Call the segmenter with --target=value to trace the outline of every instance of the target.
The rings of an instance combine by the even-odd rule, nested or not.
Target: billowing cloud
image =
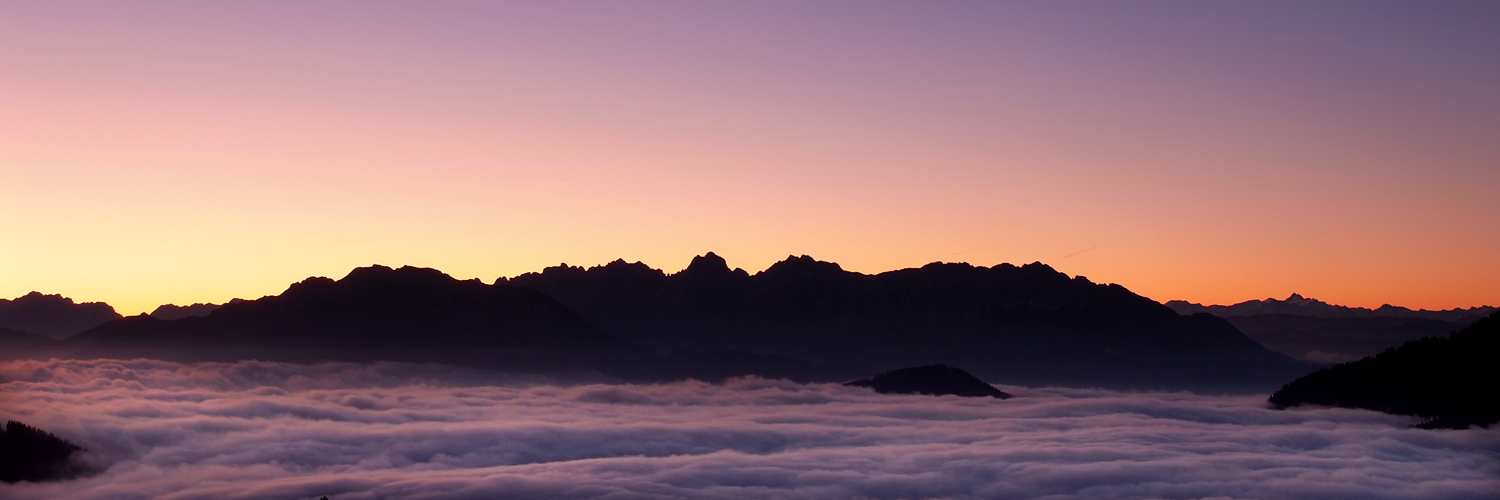
[[[865,389],[744,378],[717,385],[691,381],[658,385],[609,384],[604,381],[512,377],[431,365],[234,363],[189,365],[152,361],[52,361],[0,362],[0,418],[23,420],[88,447],[110,467],[99,476],[59,483],[0,485],[0,498],[301,499],[326,495],[333,499],[630,498],[1493,498],[1500,486],[1500,429],[1426,430],[1410,428],[1411,419],[1358,410],[1324,409],[1269,410],[1260,396],[1207,396],[1182,393],[1129,393],[1095,390],[1005,387],[1014,400],[879,395]]]

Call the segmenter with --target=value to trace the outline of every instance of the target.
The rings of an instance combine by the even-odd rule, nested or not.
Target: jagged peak
[[[1036,261],[1019,267],[1023,271],[1039,274],[1054,274],[1066,276],[1049,265]]]
[[[950,262],[937,261],[922,265],[919,269],[973,269],[977,266],[963,262]]]
[[[589,270],[634,270],[646,270],[655,271],[655,269],[640,261],[632,262],[628,262],[622,258],[618,258],[613,261],[601,266],[590,267]]]
[[[114,309],[103,302],[78,302],[69,297],[58,294],[48,294],[37,291],[33,291],[14,299],[6,299],[0,298],[0,304],[6,304],[6,303],[18,305],[27,304],[41,304],[69,306],[84,306],[97,307],[101,306],[110,307],[111,312]]]
[[[744,277],[750,276],[747,272],[739,268],[730,268],[726,260],[711,251],[706,254],[694,257],[686,268],[672,275],[694,279],[703,278],[719,278],[732,275]]]
[[[776,263],[756,275],[769,275],[789,272],[806,273],[846,273],[839,264],[832,262],[819,261],[807,255],[796,256],[790,255],[786,259]]]
[[[707,252],[706,254],[694,257],[690,262],[683,272],[702,273],[711,272],[717,274],[721,274],[731,272],[726,260],[712,252]]]
[[[373,280],[383,281],[390,280],[400,280],[425,279],[445,281],[458,281],[458,280],[439,270],[432,268],[409,266],[394,268],[377,264],[365,267],[359,267],[352,270],[342,279],[337,281],[342,283],[354,281]]]
[[[13,300],[18,302],[23,301],[52,300],[64,302],[68,304],[74,304],[75,300],[60,294],[47,294],[37,291],[33,291]]]

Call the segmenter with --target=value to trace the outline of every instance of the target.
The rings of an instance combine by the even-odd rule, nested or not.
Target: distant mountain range
[[[71,299],[58,295],[47,295],[35,291],[13,300],[0,299],[0,328],[37,334],[52,338],[63,338],[76,334],[107,321],[122,318],[109,304],[96,302],[76,303]]]
[[[142,357],[184,361],[258,359],[304,362],[326,360],[435,362],[520,371],[593,371],[636,381],[691,377],[711,379],[747,374],[838,382],[899,367],[944,364],[963,366],[986,381],[1022,385],[1061,385],[1211,391],[1269,390],[1316,367],[1263,348],[1224,320],[1207,314],[1183,315],[1121,287],[1068,276],[1040,263],[986,267],[941,263],[872,275],[844,271],[838,264],[793,256],[753,276],[710,252],[675,274],[621,261],[591,268],[559,266],[491,283],[457,280],[430,268],[358,268],[342,279],[308,278],[279,295],[218,306],[203,315],[166,320],[146,315],[111,320],[74,336],[11,351],[27,357]]]
[[[530,370],[594,366],[614,354],[647,354],[641,349],[597,329],[568,308],[531,289],[456,280],[436,270],[407,267],[399,269],[378,266],[356,269],[343,279],[313,278],[294,284],[280,295],[222,306],[203,317],[163,320],[145,314],[111,321],[75,336],[35,349],[36,354],[78,358],[137,357],[183,361],[254,359],[305,362],[328,360],[372,361],[385,360],[507,366]]]
[[[1449,336],[1416,340],[1374,356],[1324,369],[1293,381],[1271,396],[1268,400],[1278,408],[1312,405],[1360,408],[1424,417],[1423,428],[1463,428],[1473,425],[1490,426],[1500,421],[1500,350],[1500,312],[1482,319],[1470,326]]]
[[[1279,300],[1273,298],[1246,301],[1231,305],[1204,305],[1177,300],[1170,301],[1165,304],[1180,314],[1208,313],[1225,318],[1278,314],[1325,318],[1406,318],[1471,323],[1497,311],[1497,307],[1485,306],[1444,310],[1417,310],[1385,304],[1375,309],[1351,307],[1330,304],[1316,299],[1306,298],[1294,292],[1287,299]]]
[[[1440,337],[1471,324],[1481,318],[1498,310],[1494,307],[1486,306],[1437,311],[1416,310],[1388,305],[1373,309],[1333,305],[1294,293],[1285,300],[1268,299],[1248,301],[1232,305],[1203,305],[1181,301],[1169,301],[1166,305],[1181,314],[1209,313],[1227,320],[1251,338],[1271,349],[1301,359],[1324,363],[1334,363],[1355,360],[1410,341],[1428,337]]]

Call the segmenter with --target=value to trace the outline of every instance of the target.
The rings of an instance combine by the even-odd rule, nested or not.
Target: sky
[[[1219,303],[1301,294],[1341,305],[1440,308],[1500,305],[1500,39],[1500,4],[1492,2],[376,2],[0,2],[0,298],[39,291],[110,304],[130,315],[167,303],[215,302],[273,294],[308,276],[341,277],[356,265],[416,265],[488,281],[562,263],[594,266],[620,258],[674,271],[709,250],[754,273],[789,255],[808,254],[867,274],[942,261],[987,265],[1041,261],[1063,272],[1121,285],[1153,299]]]
[[[0,408],[0,417],[34,425],[90,449],[94,463],[110,466],[99,475],[66,481],[0,484],[0,496],[11,499],[317,499],[636,498],[648,499],[1001,498],[1074,499],[1492,499],[1500,484],[1500,432],[1478,428],[1436,431],[1413,428],[1414,418],[1356,409],[1316,408],[1272,410],[1261,396],[1229,396],[1003,386],[1015,399],[877,394],[869,389],[749,378],[714,384],[692,381],[644,385],[512,379],[437,365],[327,363],[308,365],[259,362],[180,364],[147,360],[0,361],[0,394],[14,403]]]

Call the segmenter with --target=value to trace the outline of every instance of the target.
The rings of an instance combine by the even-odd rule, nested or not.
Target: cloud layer
[[[1328,409],[1269,410],[1260,398],[1003,387],[1018,397],[1008,400],[879,395],[864,389],[752,379],[714,385],[690,381],[660,385],[614,385],[593,381],[514,378],[444,367],[401,364],[324,364],[311,366],[256,362],[187,365],[152,361],[51,361],[0,362],[0,418],[27,422],[90,448],[110,468],[100,476],[61,483],[0,485],[0,498],[300,499],[326,495],[333,499],[629,498],[1492,498],[1500,487],[1500,430],[1431,431],[1410,428],[1411,419],[1358,410]]]

